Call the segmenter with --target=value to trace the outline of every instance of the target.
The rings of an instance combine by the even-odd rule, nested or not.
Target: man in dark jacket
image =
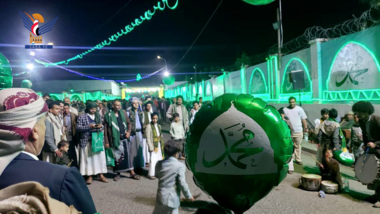
[[[364,150],[371,154],[375,154],[380,159],[380,116],[376,115],[373,115],[374,111],[373,105],[369,102],[363,101],[359,101],[353,105],[352,110],[358,116],[359,120],[359,124],[362,131],[363,136]],[[377,202],[373,206],[380,209],[380,185],[368,185],[367,188],[370,189],[375,190],[375,195]],[[378,170],[376,167],[374,170]]]
[[[64,133],[65,131],[66,138],[69,143],[69,148],[68,155],[69,159],[73,161],[71,165],[78,168],[77,158],[76,147],[78,144],[76,140],[76,129],[77,115],[73,112],[70,111],[70,105],[67,103],[65,103],[64,106],[63,120],[64,128]]]

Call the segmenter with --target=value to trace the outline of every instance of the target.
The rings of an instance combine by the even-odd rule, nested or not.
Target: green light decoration
[[[185,144],[186,162],[193,174],[196,185],[218,202],[221,206],[232,210],[237,214],[242,214],[257,202],[263,198],[286,177],[288,169],[287,163],[291,160],[293,145],[289,128],[276,109],[260,99],[248,94],[225,94],[216,98],[212,104],[207,108],[202,107],[196,115]]]
[[[203,97],[203,91],[204,85],[204,81],[201,82],[197,84],[199,85],[198,88],[198,95],[197,100],[199,97]]]
[[[41,64],[47,67],[56,65],[69,64],[69,62],[79,59],[81,59],[86,55],[96,50],[102,49],[104,46],[108,46],[114,42],[116,42],[121,36],[126,35],[134,30],[137,26],[141,25],[144,21],[153,19],[152,18],[154,14],[155,16],[156,11],[163,11],[167,8],[173,10],[177,8],[178,6],[179,0],[175,0],[175,4],[171,5],[170,6],[168,0],[163,0],[160,2],[158,2],[156,6],[153,6],[153,11],[149,10],[147,10],[144,14],[137,18],[129,25],[125,26],[125,28],[120,30],[120,31],[112,35],[107,39],[98,44],[92,48],[76,56],[63,61],[52,63],[47,63],[40,61],[35,60],[36,62]]]
[[[163,79],[163,83],[166,85],[173,85],[175,82],[175,77],[171,75],[167,77],[164,77]],[[177,95],[176,91],[177,92],[175,89],[174,94]]]
[[[31,84],[33,83],[29,80],[26,79],[22,81],[21,86],[22,88],[26,88],[31,89],[33,84]]]
[[[13,81],[12,70],[10,66],[10,64],[7,58],[1,53],[0,54],[0,90],[2,89],[11,88],[13,84]]]
[[[12,75],[14,76],[18,76],[29,73],[28,71],[23,71],[23,72],[15,74]]]
[[[206,92],[203,100],[206,101],[211,101],[213,100],[213,96],[212,87],[210,82],[209,80],[206,84]]]
[[[139,72],[136,77],[136,81],[140,81],[142,78]]]
[[[269,4],[275,1],[276,0],[242,0],[245,2],[249,4],[254,5],[256,6]]]
[[[240,70],[240,74],[241,84],[242,87],[240,88],[242,89],[241,93],[245,94],[247,93],[246,84],[246,77],[245,73],[246,71],[244,67],[242,66]]]
[[[96,92],[73,93],[68,93],[70,94],[64,93],[51,93],[50,95],[53,100],[62,100],[66,97],[68,97],[73,101],[77,101],[82,100],[80,101],[86,102],[89,100],[104,100],[108,101],[109,100],[120,99],[121,97],[108,94],[104,94],[100,91],[98,91]],[[43,94],[39,92],[37,92],[41,97]]]
[[[380,100],[380,89],[369,89],[365,90],[359,90],[339,91],[326,91],[323,93],[325,102],[326,101],[337,101],[356,100]]]

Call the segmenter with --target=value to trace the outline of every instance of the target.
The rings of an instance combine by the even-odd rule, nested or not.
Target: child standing
[[[58,148],[62,154],[62,156],[56,158],[56,164],[69,166],[70,168],[71,163],[70,159],[67,154],[69,149],[69,142],[63,140],[59,142],[57,148],[58,146]]]
[[[153,214],[178,214],[178,208],[180,205],[180,196],[181,190],[188,201],[195,201],[189,189],[185,179],[185,174],[186,168],[184,164],[180,162],[176,159],[179,154],[181,150],[182,144],[172,140],[170,140],[165,144],[164,149],[165,159],[158,162],[155,168],[155,174],[159,181],[156,199],[156,204],[154,209]]]
[[[161,126],[157,123],[158,121],[158,114],[159,113],[155,112],[151,115],[151,123],[149,123],[146,127],[145,131],[146,135],[146,140],[150,154],[150,161],[149,165],[148,178],[152,180],[156,179],[155,178],[155,167],[157,162],[163,159],[163,147],[164,149],[163,140]]]
[[[179,115],[178,113],[174,113],[173,116],[174,119],[170,127],[170,133],[173,140],[180,143],[182,148],[179,154],[179,156],[178,158],[182,160],[185,160],[184,154],[183,143],[185,139],[185,131],[183,126],[181,122],[180,121]]]

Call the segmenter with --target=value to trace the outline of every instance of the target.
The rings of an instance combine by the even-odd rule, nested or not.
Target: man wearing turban
[[[0,190],[15,184],[28,181],[35,181],[50,189],[50,196],[55,199],[63,202],[69,206],[72,205],[78,210],[89,214],[97,213],[90,193],[82,177],[76,168],[69,168],[51,164],[43,161],[38,161],[37,157],[41,152],[45,138],[45,116],[48,109],[43,98],[39,96],[31,89],[12,88],[0,90]]]

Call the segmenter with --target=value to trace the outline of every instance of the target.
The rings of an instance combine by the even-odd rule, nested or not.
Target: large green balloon
[[[256,5],[265,5],[273,2],[276,0],[242,0],[245,2],[249,4]]]
[[[4,55],[0,53],[0,89],[11,88],[13,83],[12,68],[11,70],[10,64],[8,60]]]
[[[190,127],[190,133],[186,145],[187,163],[194,175],[194,179],[199,187],[214,198],[222,206],[232,210],[236,213],[242,213],[266,195],[286,177],[288,169],[287,163],[291,160],[291,156],[293,152],[293,144],[288,126],[274,107],[268,105],[261,99],[245,94],[238,95],[234,94],[225,94],[216,98],[212,105],[203,107],[198,112],[193,123]]]
[[[167,76],[169,77],[164,77],[163,79],[163,83],[166,85],[170,85],[174,84],[175,80],[175,77],[173,76]]]
[[[21,86],[22,88],[26,88],[31,89],[32,87],[32,82],[29,80],[26,79],[22,81]]]

